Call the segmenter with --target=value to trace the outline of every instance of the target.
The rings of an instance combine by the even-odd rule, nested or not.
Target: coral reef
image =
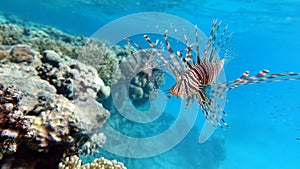
[[[136,159],[128,158],[115,155],[101,149],[97,156],[103,156],[110,159],[117,159],[121,161],[129,168],[143,168],[146,166],[152,166],[149,168],[194,168],[217,169],[219,168],[221,163],[225,160],[226,156],[225,141],[224,137],[215,136],[211,138],[204,144],[199,144],[198,140],[199,134],[199,130],[195,125],[185,138],[175,147],[164,153],[153,157]],[[140,138],[146,138],[155,136],[162,133],[171,127],[177,120],[173,113],[164,112],[158,119],[149,123],[142,124],[142,125],[131,121],[123,117],[120,113],[115,110],[110,110],[111,114],[111,118],[106,122],[117,131],[129,137]],[[112,145],[121,150],[124,149],[124,144],[117,143],[111,139],[108,133],[106,145]],[[178,129],[173,131],[175,135],[171,135],[170,139],[173,139],[180,131],[185,124],[183,122]],[[139,145],[137,150],[148,149]],[[83,160],[89,161],[92,159],[87,158]],[[130,152],[135,150],[127,150]]]
[[[0,14],[0,80],[3,84],[1,88],[1,103],[0,110],[1,124],[0,137],[1,143],[0,148],[1,168],[57,168],[58,161],[64,157],[80,153],[84,155],[95,155],[106,141],[105,133],[97,133],[98,129],[106,122],[110,114],[96,99],[106,99],[110,94],[110,85],[116,83],[120,80],[135,76],[130,83],[130,98],[136,103],[141,104],[148,100],[150,93],[163,84],[163,77],[161,72],[144,67],[149,60],[141,62],[131,58],[132,49],[128,47],[122,48],[115,46],[111,48],[106,45],[81,36],[75,36],[67,34],[53,28],[27,22],[11,16]],[[119,163],[100,159],[88,167],[92,168],[113,166],[118,167]],[[135,66],[135,69],[129,69],[121,72],[119,65],[122,60],[123,65]],[[136,70],[143,71],[137,75]],[[7,99],[10,97],[18,100]],[[73,59],[79,57],[79,61]]]
[[[66,55],[72,58],[77,58],[77,52],[80,46],[84,46],[89,40],[88,38],[81,36],[76,36],[70,35],[54,28],[53,27],[49,27],[35,23],[28,22],[14,16],[9,15],[4,13],[0,13],[0,29],[0,44],[5,45],[27,44],[39,52],[43,52],[45,50],[53,50],[62,55]]]
[[[82,161],[81,160],[78,156],[74,155],[75,156],[67,157],[65,158],[63,162],[59,163],[59,169],[112,169],[110,168],[117,169],[127,169],[124,165],[123,163],[119,162],[116,160],[109,160],[102,157],[103,158],[98,158],[93,161],[93,162],[82,165]]]
[[[54,28],[45,26],[30,22],[26,22],[19,18],[0,13],[0,40],[0,45],[6,45],[26,44],[38,52],[43,54],[43,60],[46,64],[40,69],[40,73],[45,73],[50,71],[54,67],[58,69],[65,69],[58,67],[59,57],[54,54],[64,57],[69,57],[80,61],[88,65],[95,67],[99,75],[106,85],[110,86],[115,83],[124,76],[125,78],[131,75],[130,73],[137,73],[136,70],[138,69],[143,72],[136,79],[141,82],[133,83],[130,90],[131,95],[130,96],[134,103],[144,104],[149,98],[149,94],[157,88],[163,85],[163,78],[162,73],[158,73],[152,81],[151,72],[153,67],[148,68],[149,64],[147,59],[145,60],[146,57],[138,57],[144,59],[136,61],[131,56],[132,51],[133,49],[128,45],[123,48],[116,46],[109,47],[105,43],[101,43],[86,37],[70,35],[62,32]],[[66,79],[56,80],[54,76],[49,76],[51,84],[55,83],[58,85],[54,85],[60,94],[64,92],[64,96],[69,98],[72,97],[71,85],[68,77]],[[134,70],[128,66],[120,70],[119,65],[122,61],[123,65],[127,64],[134,66]],[[106,88],[106,92],[102,93],[99,93],[101,98],[103,93],[105,97],[109,95],[108,88]],[[3,55],[7,55],[9,51],[0,54],[0,60]],[[62,73],[61,76],[69,76],[71,74]],[[57,70],[53,70],[52,74],[57,73]],[[55,60],[48,60],[49,57]],[[150,84],[145,85],[145,81]],[[17,57],[19,60],[23,57]],[[148,76],[144,76],[145,72]]]
[[[37,53],[33,51],[32,51],[30,47],[26,45],[16,45],[12,47],[6,46],[1,46],[0,49],[0,59],[4,59],[5,58],[12,62],[20,63],[23,62],[31,63],[32,62],[34,58]]]
[[[90,148],[100,148],[105,142],[105,135],[94,132],[106,121],[110,114],[96,99],[100,95],[106,98],[109,94],[109,89],[98,76],[97,72],[94,68],[78,62],[66,56],[61,56],[53,51],[46,51],[41,55],[26,45],[4,46],[0,46],[1,61],[0,68],[0,82],[2,82],[0,96],[1,100],[0,113],[1,121],[0,125],[1,131],[0,139],[1,139],[0,153],[1,158],[0,167],[5,168],[23,167],[26,168],[38,168],[43,166],[49,168],[56,168],[60,158],[66,155],[76,154],[80,151],[86,150],[88,146],[83,146],[87,141],[94,144]],[[17,56],[15,53],[10,51],[19,51]],[[19,89],[14,86],[9,85],[14,83]],[[9,86],[5,90],[3,85]]]
[[[4,17],[0,18],[0,44],[9,46],[19,44],[25,44],[29,45],[33,49],[40,53],[44,53],[44,58],[47,59],[47,55],[53,58],[55,58],[51,52],[49,52],[50,50],[56,53],[61,56],[67,56],[74,59],[77,59],[82,62],[95,67],[99,75],[106,85],[110,85],[117,82],[120,77],[120,71],[118,67],[119,63],[119,59],[116,53],[103,43],[97,42],[94,40],[86,37],[80,36],[76,36],[68,34],[54,28],[28,22],[24,22],[21,18],[13,18],[14,22],[11,21],[11,16],[0,13],[0,16]],[[0,53],[0,59],[2,56]]]

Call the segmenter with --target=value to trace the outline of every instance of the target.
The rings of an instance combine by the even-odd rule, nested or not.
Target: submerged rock
[[[16,45],[11,47],[9,46],[1,46],[0,49],[0,59],[6,59],[12,62],[19,63],[25,62],[30,63],[32,62],[37,54],[35,51],[31,50],[31,49],[29,46],[25,45]]]

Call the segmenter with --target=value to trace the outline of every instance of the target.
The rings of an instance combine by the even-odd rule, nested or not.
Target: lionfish
[[[148,35],[144,35],[145,39],[155,53],[171,71],[176,78],[176,83],[170,88],[168,92],[173,95],[187,100],[187,104],[195,99],[196,99],[206,119],[206,121],[214,127],[230,127],[223,118],[222,116],[226,114],[222,107],[217,100],[226,99],[223,94],[225,92],[236,88],[241,85],[257,84],[267,82],[274,82],[290,80],[300,80],[300,74],[292,72],[272,74],[269,74],[269,71],[265,69],[260,71],[255,75],[249,77],[250,73],[249,71],[245,71],[240,77],[235,80],[226,82],[217,83],[216,80],[223,68],[225,60],[224,58],[220,58],[219,54],[230,38],[232,34],[226,35],[228,25],[220,31],[222,22],[215,19],[212,23],[212,27],[203,51],[200,56],[198,29],[195,25],[195,44],[190,44],[186,36],[184,36],[186,47],[186,53],[184,57],[182,51],[174,52],[169,42],[167,31],[164,34],[164,40],[169,54],[169,58],[163,55],[152,41]],[[194,58],[192,52],[195,45],[196,60]]]

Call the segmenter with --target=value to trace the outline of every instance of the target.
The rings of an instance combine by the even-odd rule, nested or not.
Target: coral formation
[[[126,54],[126,57],[122,58],[122,61],[120,65],[121,73],[122,71],[121,81],[126,81],[127,84],[130,84],[128,89],[129,97],[135,105],[143,105],[148,102],[151,97],[149,96],[155,97],[155,90],[159,88],[164,85],[164,79],[165,77],[162,70],[159,69],[161,65],[160,66],[155,58],[154,59],[155,54],[148,52],[144,51],[142,52],[138,52],[130,46],[126,45],[123,49],[118,48],[114,48],[121,56]]]
[[[34,58],[37,53],[32,50],[31,49],[29,46],[25,45],[16,45],[12,47],[6,46],[1,46],[0,50],[0,59],[4,59],[5,58],[11,61],[12,62],[20,63],[23,62],[31,63],[32,62]]]
[[[151,73],[152,74],[152,78],[153,79],[149,80],[149,75],[143,72],[138,73],[136,76],[134,76],[130,84],[129,89],[129,96],[135,105],[140,105],[145,103],[149,101],[149,99],[152,99],[152,97],[155,97],[155,93],[151,93],[156,91],[155,90],[164,85],[164,79],[163,81],[164,75],[162,71],[158,69],[154,69]]]
[[[56,87],[57,93],[63,95],[69,99],[73,100],[79,97],[78,95],[86,93],[94,98],[99,97],[105,98],[109,96],[110,92],[110,88],[104,85],[104,82],[100,79],[96,70],[91,67],[76,61],[66,56],[59,56],[56,52],[47,50],[43,52],[42,60],[43,64],[37,67],[38,75],[43,79],[47,80],[52,85]],[[75,91],[72,90],[75,89]]]
[[[116,53],[110,49],[109,48],[109,47],[104,44],[94,43],[90,43],[85,46],[81,47],[78,53],[78,59],[84,63],[91,65],[96,68],[98,72],[100,77],[105,81],[107,85],[110,85],[115,83],[120,79],[121,73],[119,69],[119,60],[117,57]]]
[[[87,149],[87,147],[82,145],[88,141],[95,145],[89,148],[100,148],[105,142],[105,135],[94,133],[106,120],[110,114],[96,99],[100,92],[103,96],[108,97],[109,89],[98,76],[97,71],[93,68],[78,62],[68,57],[63,57],[52,51],[46,51],[41,55],[27,46],[21,45],[14,46],[0,46],[0,53],[2,53],[0,68],[0,81],[5,85],[14,84],[19,87],[22,93],[14,86],[10,86],[4,90],[1,84],[1,104],[0,109],[1,123],[1,145],[0,147],[2,160],[0,166],[9,168],[18,167],[32,168],[46,165],[48,169],[57,167],[58,162],[57,160],[65,155],[70,155],[78,153],[78,151]],[[13,48],[18,48],[19,54],[14,56]],[[31,161],[32,166],[23,166]],[[66,80],[72,83],[65,83]],[[75,87],[76,92],[72,91]],[[47,166],[48,163],[53,165]]]
[[[150,93],[164,83],[162,73],[151,69],[151,76],[144,68],[146,62],[138,62],[130,57],[133,50],[128,47],[122,48],[115,46],[111,48],[103,43],[97,43],[85,37],[69,35],[53,28],[31,23],[6,15],[0,15],[0,80],[3,84],[1,88],[0,125],[0,151],[0,168],[14,168],[18,167],[29,168],[56,168],[60,158],[80,153],[84,155],[95,155],[107,140],[104,134],[96,132],[111,114],[95,99],[106,99],[110,94],[110,89],[108,85],[116,83],[119,79],[136,76],[131,83],[130,91],[132,100],[137,103],[141,103],[148,99]],[[89,165],[83,165],[90,168],[105,167],[115,167],[124,168],[124,166],[115,161],[100,159]],[[128,65],[138,66],[137,69],[129,69],[121,72],[119,65],[121,61]],[[78,57],[81,62],[86,60],[86,64],[73,59]],[[144,71],[136,75],[136,70]],[[9,95],[9,91],[14,94]],[[18,100],[9,99],[10,97]],[[8,86],[5,90],[4,86]]]
[[[150,81],[153,78],[148,78],[150,74],[141,66],[149,66],[148,60],[144,60],[136,62],[131,57],[132,49],[128,44],[124,49],[117,46],[110,47],[103,43],[95,42],[97,41],[81,36],[75,36],[64,33],[56,29],[49,27],[24,21],[16,17],[13,17],[9,15],[2,14],[2,20],[0,20],[0,44],[5,45],[26,44],[30,46],[35,50],[43,54],[43,62],[48,63],[42,66],[43,67],[40,73],[49,72],[54,67],[58,69],[57,65],[60,59],[54,53],[62,57],[68,57],[77,59],[82,62],[95,67],[99,75],[106,85],[111,85],[116,83],[122,76],[126,77],[131,76],[127,73],[136,73],[136,67],[148,75],[148,77],[143,75],[143,73],[139,74],[137,79],[142,82],[133,84],[130,90],[132,94],[130,96],[134,103],[145,103],[149,97],[148,95],[154,90],[154,85],[156,89],[162,85],[163,78],[161,72]],[[53,80],[54,76],[50,76],[50,83],[57,83],[56,87],[60,94],[61,93],[65,92],[64,95],[69,98],[73,96],[71,91],[69,77],[62,80]],[[134,71],[129,66],[120,70],[119,65],[121,61],[124,63],[136,66]],[[102,93],[99,93],[101,98],[109,96],[108,88]],[[3,55],[7,55],[7,51],[6,53],[0,53],[0,60]],[[146,86],[143,85],[145,80],[150,84]],[[53,70],[52,74],[58,73],[57,70]],[[68,76],[69,74],[62,73],[62,75]],[[48,58],[52,58],[52,60],[47,60]],[[13,18],[14,22],[10,22]]]
[[[45,50],[53,50],[62,55],[66,55],[72,58],[77,58],[77,52],[80,46],[84,46],[89,39],[82,36],[73,36],[65,33],[52,27],[49,27],[42,25],[25,21],[21,19],[4,13],[0,13],[0,28],[0,44],[5,45],[27,44],[39,52],[43,52]]]
[[[151,168],[195,168],[216,169],[220,168],[220,164],[225,160],[226,156],[225,141],[224,137],[220,137],[216,136],[211,138],[204,144],[199,144],[198,140],[199,134],[199,130],[195,125],[189,132],[187,136],[175,147],[164,153],[153,157],[141,159],[135,159],[118,156],[105,151],[100,151],[98,156],[103,156],[110,159],[117,159],[123,162],[129,168],[143,168],[146,166],[151,166]],[[162,133],[171,127],[178,120],[171,113],[165,112],[156,120],[146,124],[146,123],[141,125],[126,119],[115,110],[111,110],[111,117],[108,121],[109,125],[117,131],[127,136],[137,138],[148,138]],[[116,143],[119,140],[112,140],[108,133],[106,146],[111,145],[115,146],[117,149],[124,150],[124,144]],[[184,121],[178,129],[173,131],[175,133],[169,139],[176,137],[176,134],[181,132],[182,126],[184,129]],[[141,150],[145,147],[139,147],[135,150]],[[133,151],[128,148],[128,152]]]
[[[79,153],[79,154],[87,156],[93,155],[95,156],[98,152],[99,149],[104,145],[106,141],[106,137],[103,132],[99,133],[96,133],[91,136],[90,139],[83,144],[78,151]]]
[[[127,169],[124,165],[123,163],[119,162],[116,160],[109,160],[102,157],[100,158],[95,159],[93,162],[82,165],[82,161],[81,160],[78,156],[74,155],[75,156],[67,157],[65,158],[63,162],[59,163],[59,169],[113,169]]]
[[[24,117],[23,110],[20,106],[19,108],[19,103],[23,95],[23,93],[19,91],[17,87],[15,86],[8,86],[5,90],[3,85],[1,83],[0,86],[0,140],[0,156],[2,157],[7,154],[12,154],[16,152],[17,150],[17,145],[21,142],[25,140],[27,136],[26,136],[30,124],[29,120]]]
[[[117,82],[120,77],[120,71],[118,67],[119,63],[119,59],[116,53],[103,43],[97,42],[94,40],[86,37],[70,35],[62,32],[54,28],[28,22],[24,22],[20,18],[15,18],[16,21],[12,23],[8,20],[11,18],[9,15],[2,14],[6,21],[0,20],[0,44],[9,46],[19,44],[25,44],[29,45],[33,49],[41,53],[44,53],[44,58],[47,59],[47,54],[49,57],[56,58],[49,50],[53,51],[61,56],[67,56],[74,59],[78,59],[82,62],[95,67],[99,75],[106,85],[110,85]],[[0,58],[3,56],[0,54]]]

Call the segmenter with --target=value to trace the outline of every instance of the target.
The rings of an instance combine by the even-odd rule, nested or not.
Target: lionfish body
[[[144,37],[149,44],[156,53],[172,72],[176,78],[176,83],[169,91],[170,94],[186,99],[188,104],[195,99],[199,102],[198,103],[202,109],[203,113],[208,121],[215,126],[217,125],[222,126],[219,122],[221,120],[226,127],[227,123],[222,119],[222,114],[226,114],[221,107],[217,102],[216,97],[224,99],[221,91],[216,93],[214,93],[212,86],[215,84],[216,80],[220,73],[223,68],[225,60],[220,58],[218,53],[228,40],[231,35],[224,39],[224,36],[227,29],[226,26],[221,35],[222,36],[217,37],[220,27],[221,23],[217,24],[217,20],[214,20],[212,24],[212,29],[205,48],[200,58],[200,53],[199,51],[197,26],[196,29],[196,55],[197,60],[194,62],[191,52],[194,44],[189,44],[188,39],[184,37],[187,48],[185,57],[184,58],[182,52],[178,51],[175,53],[171,47],[168,39],[167,32],[165,32],[164,37],[165,41],[171,60],[170,61],[163,55],[157,50],[155,44],[152,43],[149,36],[145,35]]]
[[[225,101],[224,92],[236,88],[241,85],[256,84],[266,82],[273,82],[289,80],[300,80],[300,74],[298,73],[291,72],[276,74],[268,74],[269,70],[262,70],[257,75],[249,77],[250,71],[245,71],[242,76],[233,81],[217,83],[216,80],[223,68],[225,60],[219,57],[219,53],[230,38],[231,34],[225,37],[228,26],[224,28],[221,34],[219,33],[221,22],[218,23],[216,19],[212,23],[212,28],[204,49],[201,56],[198,44],[198,37],[197,26],[195,35],[196,43],[195,42],[196,51],[196,61],[194,61],[191,53],[194,44],[189,44],[188,39],[184,37],[187,48],[185,58],[181,51],[174,52],[168,40],[167,31],[165,32],[164,37],[165,43],[169,53],[170,60],[166,57],[157,49],[155,44],[151,41],[149,36],[144,35],[145,39],[151,47],[154,52],[172,72],[176,78],[176,82],[168,92],[172,95],[187,99],[187,104],[195,99],[197,100],[207,121],[214,126],[224,127],[223,126],[229,127],[221,115],[227,115],[218,101],[223,98]]]
[[[190,68],[177,78],[178,79],[175,84],[169,91],[172,95],[182,97],[180,98],[186,97],[190,97],[194,95],[199,95],[199,87],[202,86],[208,86],[214,82],[218,76],[223,67],[224,63],[224,58],[223,60],[216,62],[201,62],[200,64],[196,64],[190,67]]]

